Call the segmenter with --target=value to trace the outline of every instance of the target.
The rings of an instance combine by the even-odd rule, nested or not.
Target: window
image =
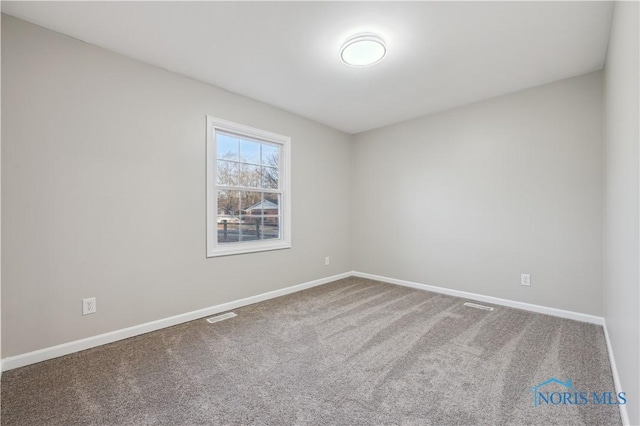
[[[258,129],[207,116],[207,256],[211,257],[287,248],[291,247],[290,238],[291,223],[289,182],[290,170],[290,138]]]

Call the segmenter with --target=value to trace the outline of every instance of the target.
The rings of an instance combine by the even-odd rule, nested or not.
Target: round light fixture
[[[340,52],[341,59],[345,64],[356,67],[363,67],[375,64],[383,59],[387,50],[385,42],[377,35],[369,33],[360,33],[349,38],[342,46]]]

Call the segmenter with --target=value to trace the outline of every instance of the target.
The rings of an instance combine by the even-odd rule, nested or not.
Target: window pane
[[[280,217],[276,216],[263,216],[263,225],[261,235],[262,239],[276,239],[280,238],[279,229],[280,231]]]
[[[239,241],[239,221],[231,221],[218,217],[217,232],[217,238],[218,243],[231,243]]]
[[[271,166],[269,167],[279,168],[279,157],[280,151],[279,147],[267,144],[262,144],[262,165]]]
[[[262,220],[261,216],[241,216],[241,226],[240,241],[254,241],[259,239],[262,232]]]
[[[222,243],[237,242],[239,239],[239,217],[240,195],[240,191],[230,191],[222,190],[218,192],[217,231],[218,243]]]
[[[218,160],[217,165],[217,184],[220,185],[230,186],[234,186],[238,185],[238,176],[239,170],[238,163],[230,161]]]
[[[239,138],[228,135],[221,133],[217,133],[216,138],[217,158],[220,159],[232,160],[239,161]]]
[[[279,178],[278,173],[278,169],[271,167],[262,167],[262,187],[268,189],[278,189],[278,182]]]
[[[280,194],[264,193],[263,210],[263,215],[269,215],[276,216],[281,214],[279,209],[280,203]]]
[[[230,220],[233,219],[237,222],[240,211],[240,191],[226,190],[218,190],[217,211],[218,221],[222,219],[226,219]]]
[[[240,163],[240,180],[239,185],[244,187],[255,188],[261,188],[261,176],[260,167],[258,166]]]
[[[241,191],[241,214],[246,216],[250,216],[254,215],[261,216],[262,192],[246,191]]]
[[[245,163],[249,163],[253,164],[260,165],[261,144],[256,142],[245,140],[240,140],[240,161]]]

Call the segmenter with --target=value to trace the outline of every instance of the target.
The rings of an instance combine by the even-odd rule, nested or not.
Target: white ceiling
[[[3,12],[125,55],[281,108],[349,133],[355,133],[603,68],[608,41],[613,3],[605,2],[13,2],[2,1]],[[363,31],[380,33],[387,42],[389,55],[379,64],[366,68],[350,68],[339,61],[339,47],[348,36]]]

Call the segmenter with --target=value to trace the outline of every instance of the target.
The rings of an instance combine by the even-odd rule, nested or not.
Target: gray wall
[[[640,367],[640,321],[639,260],[640,218],[639,115],[639,25],[638,20],[639,8],[637,2],[615,2],[610,41],[605,69],[604,97],[605,101],[604,164],[604,264],[603,285],[604,315],[621,382],[621,387],[629,396],[627,408],[631,425],[640,424]]]
[[[624,52],[637,35],[637,22],[622,22],[620,9],[634,6],[617,6],[606,74],[605,266],[603,275],[602,73],[589,74],[350,137],[283,111],[129,59],[3,15],[2,32],[2,198],[2,358],[353,270],[580,312],[606,316],[625,390],[637,392],[638,364],[638,325],[638,132],[631,132],[634,113],[637,121],[637,97],[629,100],[630,87],[637,84],[637,51],[633,81],[633,57]],[[293,249],[212,259],[205,259],[204,175],[205,117],[209,114],[293,137]],[[98,314],[81,317],[80,299],[97,296]],[[519,286],[521,272],[532,273],[532,288]],[[602,304],[601,276],[605,277],[604,311]],[[324,267],[324,256],[331,256],[331,266]],[[635,229],[619,227],[631,221]]]
[[[2,198],[2,300],[2,357],[7,357],[345,272],[351,270],[349,222],[351,137],[283,111],[168,72],[3,15],[2,34]],[[205,118],[208,114],[292,137],[293,249],[209,259],[205,258]],[[81,317],[81,298],[97,296],[98,313]],[[331,266],[324,266],[324,256],[331,256]]]
[[[353,160],[353,270],[432,285],[601,316],[602,232],[602,72],[597,72],[364,133],[356,136]],[[520,285],[520,273],[531,273],[531,288]]]

